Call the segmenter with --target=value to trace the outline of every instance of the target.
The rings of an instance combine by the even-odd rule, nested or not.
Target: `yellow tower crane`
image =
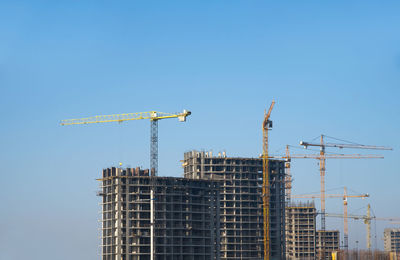
[[[180,122],[185,122],[187,116],[191,115],[190,111],[185,110],[181,113],[167,113],[154,111],[133,113],[119,114],[105,115],[95,116],[77,119],[70,119],[62,120],[60,124],[64,126],[67,125],[73,125],[86,124],[97,123],[118,122],[120,123],[126,121],[148,119],[150,120],[150,138],[151,142],[150,149],[150,168],[152,175],[157,176],[158,172],[158,121],[162,119],[174,118],[178,118]]]
[[[185,122],[187,116],[191,115],[190,111],[185,110],[181,113],[167,113],[154,111],[134,113],[104,115],[75,119],[62,120],[60,124],[63,125],[75,125],[97,123],[118,122],[120,123],[126,121],[148,119],[150,120],[150,168],[151,176],[150,183],[151,185],[150,196],[150,259],[154,260],[155,251],[154,230],[154,224],[155,220],[154,207],[155,186],[153,176],[158,176],[158,121],[162,119],[174,118],[178,118],[180,122]]]
[[[379,217],[371,216],[371,208],[370,204],[368,204],[367,209],[367,213],[365,216],[361,215],[347,215],[347,218],[351,218],[357,220],[363,220],[366,225],[366,232],[367,230],[366,237],[366,245],[368,250],[372,249],[371,248],[371,220],[388,221],[400,221],[400,218],[383,218]],[[342,218],[346,217],[342,214],[328,213],[325,215],[328,217],[335,217]]]
[[[269,172],[269,167],[268,144],[268,132],[272,127],[272,121],[269,119],[273,108],[275,103],[273,100],[267,113],[264,113],[264,120],[262,125],[263,137],[263,184],[262,188],[263,208],[263,234],[264,256],[264,260],[270,260],[270,220],[269,216],[270,206],[270,195]]]
[[[341,198],[343,199],[343,203],[344,229],[344,246],[345,250],[348,250],[348,221],[347,214],[348,204],[347,199],[350,198],[361,198],[363,199],[369,197],[369,193],[358,195],[347,195],[347,189],[348,188],[344,187],[344,193],[342,194],[327,194],[326,193],[325,198]],[[311,198],[309,199],[321,198],[321,194],[302,194],[300,195],[293,195],[292,198]]]

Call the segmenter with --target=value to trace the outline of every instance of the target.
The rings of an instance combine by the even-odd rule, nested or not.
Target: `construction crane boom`
[[[322,144],[326,147],[344,148],[365,149],[386,150],[393,150],[392,148],[383,146],[362,145],[360,144],[343,144],[327,143]],[[321,144],[316,143],[312,143],[301,141],[300,144],[306,148],[309,146],[316,146],[321,147]]]
[[[303,159],[308,158],[315,159],[319,160],[320,181],[321,191],[321,230],[325,231],[326,224],[325,217],[325,185],[326,159],[360,159],[379,158],[383,158],[383,156],[373,155],[363,155],[355,154],[351,155],[341,154],[326,154],[325,149],[326,147],[367,149],[388,150],[393,150],[387,147],[381,146],[370,146],[354,144],[338,144],[328,143],[328,144],[324,142],[324,135],[320,135],[320,143],[311,143],[302,141],[299,143],[306,148],[309,146],[319,146],[320,150],[319,154],[308,154],[290,155],[289,150],[287,145],[286,150],[286,156],[274,156],[268,157],[274,159],[286,159],[287,163],[285,165],[287,169],[288,176],[286,176],[285,181],[290,183],[286,183],[287,193],[290,196],[292,187],[291,183],[292,179],[290,173],[290,163],[292,158],[301,158]],[[324,238],[322,241],[322,246],[324,249],[325,243]],[[324,254],[323,249],[321,252],[322,256]],[[290,198],[287,198],[288,202],[290,202]]]
[[[321,230],[325,230],[325,175],[326,169],[325,167],[326,163],[326,159],[328,159],[329,153],[328,156],[325,152],[325,148],[328,147],[342,148],[363,149],[388,150],[391,150],[391,148],[382,146],[360,145],[361,144],[340,144],[328,143],[324,142],[324,135],[320,135],[320,143],[313,143],[301,141],[300,144],[306,148],[309,146],[316,146],[320,147],[319,159],[319,163],[321,183]],[[373,156],[369,158],[374,158]],[[378,158],[383,158],[382,156]]]
[[[286,160],[285,166],[286,170],[285,183],[286,195],[287,203],[290,203],[291,195],[292,182],[292,178],[290,170],[291,166],[291,159],[314,159],[321,160],[322,158],[329,159],[373,159],[371,158],[378,159],[383,159],[384,157],[380,155],[372,155],[350,154],[325,154],[323,158],[320,154],[290,154],[289,150],[289,146],[287,144],[286,149],[286,154],[282,156],[275,156],[275,155],[267,157],[270,159],[281,159]]]
[[[151,176],[150,182],[151,184],[150,195],[150,259],[154,260],[155,250],[154,228],[155,218],[154,210],[155,190],[154,180],[153,176],[158,176],[158,121],[162,119],[174,118],[178,118],[180,122],[185,122],[187,116],[191,115],[190,111],[185,110],[181,113],[167,113],[154,111],[134,113],[104,115],[75,119],[62,120],[60,124],[63,126],[70,125],[88,124],[97,123],[117,122],[121,123],[125,121],[148,119],[150,120],[150,168]]]
[[[374,220],[387,221],[395,222],[396,221],[400,221],[400,218],[385,218],[370,216],[371,217],[360,215],[350,215],[352,214],[346,216],[349,218],[352,218],[357,220],[360,219]],[[334,217],[343,218],[344,216],[343,214],[331,213],[326,213],[326,216],[330,217]]]
[[[275,103],[273,100],[267,113],[264,114],[264,120],[262,124],[263,138],[263,184],[262,188],[263,208],[263,234],[264,256],[264,260],[270,260],[270,226],[269,213],[270,209],[269,208],[270,195],[269,172],[269,168],[268,145],[268,131],[272,126],[272,121],[269,119],[273,108]]]
[[[370,250],[371,248],[371,220],[390,221],[400,221],[400,218],[386,218],[371,216],[371,209],[370,204],[368,204],[367,209],[367,215],[347,215],[347,218],[351,218],[357,220],[363,220],[366,225],[366,231],[367,231],[366,235],[367,249]],[[327,213],[326,214],[327,217],[335,217],[342,218],[346,217],[343,214]]]
[[[322,156],[318,154],[293,154],[288,157],[286,156],[269,156],[270,159],[288,159],[286,158],[293,159],[295,158],[300,159],[324,159],[322,158],[329,159],[369,159],[373,158],[378,159],[382,159],[385,157],[380,155],[375,155],[349,154],[326,154]]]
[[[348,188],[344,187],[344,193],[342,194],[325,194],[325,198],[342,198],[343,200],[343,205],[344,233],[344,247],[347,251],[348,249],[348,223],[347,212],[348,206],[347,199],[350,198],[361,198],[363,199],[369,197],[369,193],[358,195],[347,195],[347,189]],[[300,195],[293,195],[292,198],[311,198],[309,199],[321,198],[321,194],[302,194]]]
[[[97,123],[116,122],[120,122],[134,120],[148,119],[153,120],[157,120],[171,118],[179,118],[180,121],[185,121],[187,116],[192,112],[184,110],[183,113],[167,113],[154,111],[144,112],[130,113],[120,114],[102,115],[83,118],[75,119],[71,119],[61,120],[61,125],[69,125],[84,124]]]
[[[148,119],[150,120],[150,137],[151,141],[150,150],[150,168],[152,175],[157,176],[158,172],[158,121],[162,119],[174,118],[178,118],[180,122],[185,122],[187,116],[191,115],[190,111],[185,110],[181,113],[169,113],[153,111],[146,112],[130,113],[121,114],[103,115],[89,117],[76,119],[71,119],[61,120],[60,124],[63,126],[71,125],[88,124],[97,123],[118,122],[120,123],[126,121]]]
[[[362,198],[369,197],[369,196],[368,192],[367,194],[357,195],[353,195],[335,194],[326,194],[325,198]],[[321,195],[319,194],[303,194],[299,195],[292,195],[291,198],[303,198],[316,199],[321,198]]]

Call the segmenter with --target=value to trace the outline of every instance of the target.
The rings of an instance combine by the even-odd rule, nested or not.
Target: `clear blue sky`
[[[177,112],[189,108],[193,113],[185,124],[172,120],[160,121],[160,175],[181,176],[180,161],[184,152],[193,149],[211,149],[215,152],[226,150],[228,156],[257,156],[262,152],[261,123],[264,110],[274,98],[277,102],[272,114],[274,128],[271,134],[270,152],[281,153],[286,144],[296,145],[300,140],[311,140],[321,133],[364,144],[393,146],[394,152],[383,152],[385,160],[343,161],[327,161],[327,189],[346,186],[358,192],[372,194],[368,201],[349,201],[349,213],[364,214],[366,205],[369,201],[378,217],[400,217],[398,185],[400,181],[398,162],[400,147],[399,99],[400,95],[400,5],[398,1],[286,1],[279,3],[268,1],[117,1],[0,1],[0,109],[1,113],[0,154],[3,205],[0,211],[0,259],[99,259],[99,198],[95,196],[102,168],[116,165],[121,161],[127,166],[149,166],[149,121],[139,121],[126,123],[68,127],[58,126],[59,120],[104,114],[149,111]],[[301,160],[293,162],[294,193],[304,193],[319,190],[318,164],[314,161]],[[354,248],[356,239],[365,248],[365,226],[360,222],[350,221],[350,246]],[[341,200],[329,201],[327,211],[341,213]],[[378,246],[382,248],[382,232],[387,223],[377,222]],[[341,221],[329,221],[327,227],[342,229]]]

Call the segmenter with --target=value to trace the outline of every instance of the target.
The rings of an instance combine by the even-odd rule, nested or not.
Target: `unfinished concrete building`
[[[221,190],[220,210],[221,214],[221,249],[220,253],[221,259],[263,259],[263,222],[262,199],[262,159],[256,158],[242,158],[226,157],[225,153],[219,154],[213,157],[212,152],[205,152],[192,151],[184,153],[184,177],[199,180],[212,180],[220,182]],[[269,166],[270,176],[270,241],[271,255],[270,259],[285,259],[285,216],[284,161],[270,160]]]
[[[340,239],[340,234],[338,230],[329,230],[321,231],[323,230],[318,230],[316,236],[316,245],[317,255],[318,259],[332,259],[332,252],[335,251],[339,251]]]
[[[287,206],[286,211],[286,259],[291,260],[297,259],[308,260],[315,259],[316,255],[316,209],[314,203],[310,202],[304,203],[297,202],[299,203],[291,203]]]
[[[217,182],[168,177],[154,177],[152,182],[155,193],[155,223],[154,227],[155,249],[155,259],[159,260],[176,259],[180,260],[189,259],[219,259],[219,226],[219,188]],[[150,243],[151,239],[150,224],[150,196],[151,184],[148,170],[133,169],[110,168],[104,169],[101,180],[101,189],[99,193],[102,198],[102,260],[150,260]]]
[[[384,233],[384,250],[387,252],[394,252],[398,254],[396,255],[400,255],[400,229],[397,229],[385,228]]]

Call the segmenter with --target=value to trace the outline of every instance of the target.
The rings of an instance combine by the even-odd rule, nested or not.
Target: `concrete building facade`
[[[221,248],[220,255],[221,259],[263,259],[263,228],[262,193],[262,159],[256,158],[228,157],[223,152],[214,157],[212,152],[205,152],[191,151],[185,153],[183,162],[184,172],[184,177],[197,180],[212,180],[220,183],[221,190],[220,211],[221,217],[220,221],[221,225]],[[270,160],[269,164],[270,178],[270,237],[271,259],[285,259],[285,185],[284,181],[285,175],[284,161]]]
[[[287,205],[286,212],[286,259],[295,260],[310,260],[316,258],[316,209],[314,203],[309,202],[307,203],[299,203],[291,203]]]
[[[103,260],[150,260],[150,218],[151,214],[150,197],[151,183],[155,194],[155,222],[154,227],[155,249],[155,260],[174,260],[197,259],[201,260],[220,259],[218,254],[220,242],[219,186],[218,182],[169,177],[150,177],[148,170],[125,168],[108,168],[103,170],[101,181],[101,187],[98,195],[102,197],[102,241],[101,254]]]
[[[384,233],[384,250],[387,252],[395,252],[398,254],[400,254],[400,229],[397,229],[385,228]]]
[[[318,259],[332,259],[332,252],[337,251],[339,251],[340,241],[340,234],[339,230],[329,230],[321,231],[323,230],[318,230],[316,236],[316,245],[317,255]]]

